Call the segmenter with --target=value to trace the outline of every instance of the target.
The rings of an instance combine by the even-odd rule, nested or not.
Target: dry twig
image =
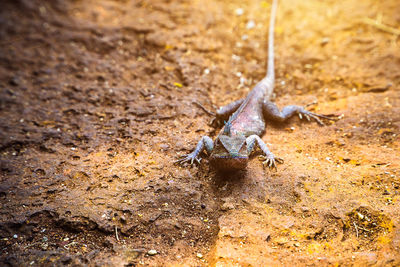
[[[389,26],[382,23],[378,20],[375,20],[367,17],[363,19],[362,20],[363,23],[374,27],[382,31],[393,34],[397,36],[399,36],[400,34],[400,29],[399,29],[392,27]]]
[[[118,229],[116,225],[115,228],[115,233],[117,241],[120,241],[118,234]]]
[[[358,230],[357,226],[355,222],[353,222],[356,232],[357,239],[359,237]]]

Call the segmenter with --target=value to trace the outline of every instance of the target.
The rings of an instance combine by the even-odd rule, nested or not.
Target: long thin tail
[[[271,9],[270,21],[269,30],[268,51],[268,55],[267,72],[266,76],[256,85],[236,111],[229,119],[227,125],[235,119],[249,103],[250,99],[252,98],[254,94],[260,90],[264,93],[264,99],[269,99],[272,94],[275,76],[274,69],[274,30],[277,6],[277,0],[273,0],[273,3]]]
[[[267,73],[266,78],[270,79],[273,83],[274,81],[275,76],[274,67],[274,32],[276,16],[277,4],[277,0],[273,0],[273,4],[272,5],[270,18],[268,42],[268,58]]]

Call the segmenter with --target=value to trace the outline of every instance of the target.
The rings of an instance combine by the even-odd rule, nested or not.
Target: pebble
[[[307,207],[305,206],[302,206],[301,209],[303,212],[307,212],[311,210]]]
[[[225,202],[221,207],[221,210],[224,211],[231,210],[235,208],[234,204],[229,202]]]
[[[150,250],[146,253],[151,256],[153,256],[159,253],[155,250],[153,249]]]
[[[242,8],[238,8],[235,10],[235,14],[238,16],[240,16],[244,14],[244,10]]]
[[[41,247],[43,250],[47,250],[48,246],[48,243],[43,243],[42,245],[41,243]]]
[[[20,78],[18,77],[13,77],[10,81],[9,79],[9,84],[14,86],[18,86],[20,83]]]
[[[235,61],[240,61],[240,56],[236,55],[232,55],[232,59]]]
[[[330,38],[328,37],[324,37],[323,39],[322,37],[321,44],[321,45],[325,45],[330,42]]]
[[[253,29],[256,25],[254,21],[253,20],[249,20],[251,21],[248,21],[247,25],[246,23],[246,28],[250,30],[251,29]]]
[[[13,236],[14,239],[17,239],[18,237],[17,233],[16,235],[15,233]]]
[[[202,257],[203,259],[203,255],[201,253],[197,253],[197,255],[196,256],[201,259]]]

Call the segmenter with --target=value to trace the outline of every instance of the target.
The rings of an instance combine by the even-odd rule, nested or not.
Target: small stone
[[[233,54],[232,57],[233,60],[236,61],[240,61],[241,57],[240,59],[240,56]]]
[[[244,14],[244,10],[242,8],[238,8],[235,10],[235,14],[238,16],[240,16]]]
[[[141,249],[129,249],[125,251],[125,257],[126,257],[128,261],[133,261],[139,257],[141,253],[145,252]]]
[[[307,212],[311,210],[307,207],[305,206],[303,206],[302,208],[301,206],[301,210],[304,212]]]
[[[322,37],[321,44],[321,45],[325,45],[329,43],[330,42],[330,38],[328,37],[324,37],[323,39]]]
[[[247,25],[246,23],[246,28],[250,30],[251,29],[253,29],[256,25],[254,21],[253,20],[249,20],[251,21],[248,21]]]
[[[232,59],[235,61],[240,61],[240,56],[236,55],[232,55]]]
[[[17,233],[16,235],[15,233],[13,236],[14,239],[17,239],[18,237]]]
[[[286,238],[282,237],[280,238],[278,238],[274,241],[279,245],[285,245],[288,241]]]
[[[162,151],[167,151],[169,149],[169,145],[167,144],[161,144],[160,147]]]
[[[9,84],[13,86],[18,86],[20,83],[20,78],[18,77],[13,77],[13,78],[9,80]]]
[[[196,256],[201,259],[202,257],[203,259],[203,255],[201,253],[197,253],[197,255]]]
[[[48,246],[48,243],[43,243],[41,246],[41,247],[43,250],[47,250]]]
[[[159,253],[155,250],[153,249],[150,250],[146,253],[151,256],[153,256]]]
[[[233,203],[227,202],[226,202],[221,206],[221,210],[225,211],[234,209],[235,208]]]

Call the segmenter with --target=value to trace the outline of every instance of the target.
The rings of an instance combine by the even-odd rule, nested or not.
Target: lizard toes
[[[282,164],[284,163],[284,160],[281,158],[276,157],[275,160],[277,163]]]
[[[270,170],[274,170],[277,171],[277,165],[276,167],[275,159],[271,159],[270,161],[269,168]]]
[[[184,157],[182,158],[180,158],[174,161],[173,163],[176,164],[180,164],[184,162],[185,162],[186,158]]]
[[[193,157],[193,155],[189,154],[190,155],[186,155],[179,159],[173,162],[176,164],[180,164],[189,163],[190,165],[194,165],[193,164],[195,160],[196,160],[199,164],[201,159],[196,158],[198,157]]]
[[[263,167],[269,166],[270,159],[267,159],[262,162]]]
[[[319,117],[314,114],[313,114],[310,116],[318,122],[316,123],[318,123],[322,126],[326,125],[318,118]]]
[[[274,168],[275,164],[275,160],[274,159],[270,159],[269,164],[269,168],[272,169]]]
[[[272,170],[277,170],[277,163],[282,164],[284,163],[284,160],[281,158],[273,157],[269,157],[264,161],[263,162],[263,167],[267,167]]]

